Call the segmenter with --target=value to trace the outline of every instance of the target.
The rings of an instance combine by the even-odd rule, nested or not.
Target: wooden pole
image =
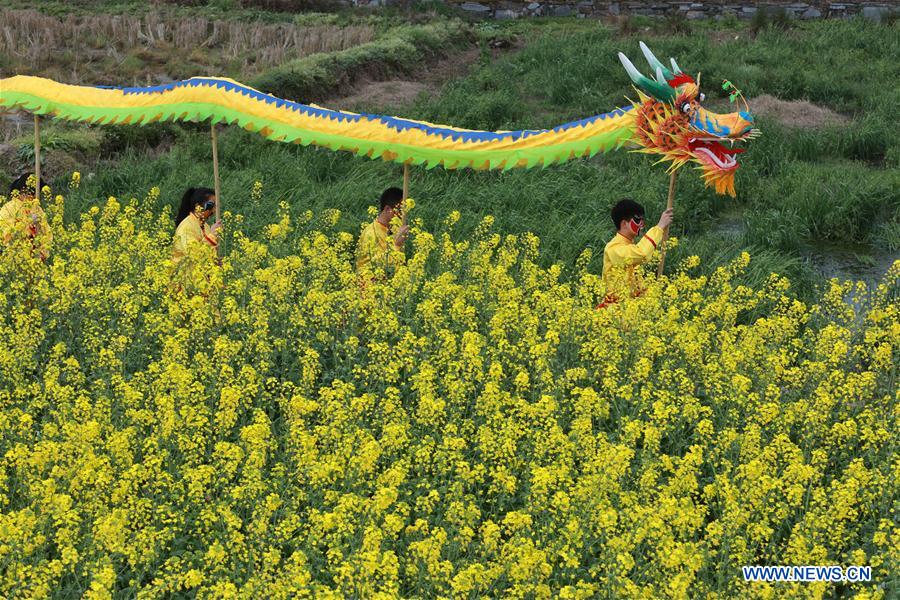
[[[404,163],[403,190],[403,196],[404,208],[402,220],[402,224],[405,225],[407,224],[407,213],[405,205],[405,202],[409,195],[409,167],[408,163]]]
[[[211,133],[212,149],[214,180],[214,189],[216,197],[215,210],[216,222],[221,229],[221,214],[220,207],[222,199],[221,198],[221,192],[219,170],[217,140],[217,133],[215,123],[211,121]]]
[[[217,137],[217,133],[214,122],[211,127],[212,154],[213,160],[214,182],[214,189],[217,199],[215,208],[216,222],[219,222],[220,218],[221,191],[220,182],[218,156]]]
[[[659,277],[663,274],[666,252],[666,242],[669,234],[668,227],[665,227],[661,250],[661,254],[657,272],[657,277]],[[672,209],[674,205],[676,174],[677,171],[673,170],[670,175],[667,205],[667,209]]]
[[[41,149],[39,116],[34,113],[34,148],[35,166],[34,170],[35,180],[35,198],[39,199],[41,194],[40,186],[41,174]]]

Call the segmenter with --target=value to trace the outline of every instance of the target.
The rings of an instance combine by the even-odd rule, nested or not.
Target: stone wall
[[[783,11],[788,17],[799,19],[844,18],[859,15],[878,21],[893,13],[900,12],[900,2],[851,1],[837,2],[817,0],[798,2],[773,0],[760,2],[716,0],[693,2],[681,0],[653,0],[646,2],[628,1],[582,0],[484,0],[480,2],[472,0],[442,0],[448,4],[454,5],[464,14],[472,18],[489,19],[511,19],[540,16],[571,16],[585,18],[598,18],[628,15],[637,15],[664,18],[679,14],[688,19],[719,19],[731,16],[741,19],[752,19],[760,10],[773,14]],[[352,0],[355,5],[376,7],[387,5],[403,5],[405,0]]]

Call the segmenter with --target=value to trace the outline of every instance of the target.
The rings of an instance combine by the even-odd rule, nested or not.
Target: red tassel
[[[676,74],[672,79],[667,80],[670,87],[675,88],[686,83],[696,84],[695,80],[691,76],[684,73]]]

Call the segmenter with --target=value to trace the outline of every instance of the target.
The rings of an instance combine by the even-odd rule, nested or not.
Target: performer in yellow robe
[[[640,274],[635,267],[647,262],[663,238],[664,231],[672,221],[672,210],[668,209],[662,213],[657,225],[649,229],[637,243],[635,239],[644,227],[644,208],[632,199],[623,199],[614,206],[610,214],[617,232],[613,239],[608,242],[604,249],[603,278],[607,288],[607,295],[598,308],[602,307],[617,301],[623,296],[623,282],[632,296],[639,296],[644,289]]]
[[[222,225],[218,222],[210,226],[207,221],[214,213],[217,199],[213,190],[206,188],[189,188],[183,196],[176,221],[177,225],[174,237],[172,254],[175,267],[171,290],[198,293],[206,297],[210,296],[213,279],[210,272],[217,262],[218,236]]]
[[[389,233],[390,225],[392,219],[401,215],[403,196],[402,190],[395,187],[384,190],[380,200],[380,212],[374,221],[364,227],[359,239],[356,255],[356,267],[362,283],[367,282],[388,270],[392,270],[404,262],[405,258],[402,253],[409,229],[407,225],[401,225],[393,236]]]
[[[218,245],[217,232],[221,224],[217,223],[210,227],[207,222],[215,210],[216,197],[214,191],[208,188],[189,188],[183,196],[176,220],[177,225],[173,243],[173,259],[176,263],[181,261],[188,253],[188,245],[194,243],[203,243],[215,249]]]
[[[33,174],[28,173],[19,177],[12,183],[8,200],[0,209],[0,239],[5,247],[10,244],[17,238],[26,238],[30,240],[36,256],[40,257],[44,262],[48,258],[52,241],[52,233],[47,220],[46,215],[40,205],[40,182],[35,182]]]

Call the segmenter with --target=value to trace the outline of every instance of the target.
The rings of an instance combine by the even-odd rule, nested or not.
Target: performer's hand
[[[399,249],[405,242],[408,236],[409,230],[409,226],[405,224],[400,226],[395,237],[395,243]]]
[[[673,219],[673,209],[669,208],[664,211],[661,215],[660,219],[658,223],[658,227],[665,229],[670,225]]]
[[[217,222],[213,224],[210,228],[211,233],[216,234],[218,230],[222,228],[222,223],[217,221]]]

